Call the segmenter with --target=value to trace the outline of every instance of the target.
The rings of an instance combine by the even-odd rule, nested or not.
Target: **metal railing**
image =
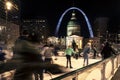
[[[112,76],[113,76],[115,72],[118,68],[120,63],[120,53],[119,55],[113,56],[107,59],[100,61],[99,61],[95,63],[82,68],[76,70],[68,73],[66,73],[62,75],[52,79],[50,80],[110,80]]]

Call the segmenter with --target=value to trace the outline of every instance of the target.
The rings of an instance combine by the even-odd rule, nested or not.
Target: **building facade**
[[[20,1],[18,0],[10,0],[9,1],[12,5],[11,9],[9,10],[7,10],[6,5],[6,3],[8,0],[0,0],[0,44],[2,44],[13,45],[15,40],[17,39],[19,35],[19,31],[20,19]]]
[[[74,11],[73,10],[71,18],[67,25],[67,33],[66,42],[66,46],[67,48],[70,44],[71,46],[73,41],[74,41],[76,45],[77,45],[79,49],[82,49],[83,45],[83,36],[82,38],[80,33],[81,33],[80,25],[77,19]]]
[[[49,29],[48,29],[47,19],[44,18],[40,18],[40,19],[27,19],[22,21],[22,26],[21,26],[21,30],[25,30],[25,29],[29,31],[29,33],[31,33],[31,34],[37,34],[38,37],[40,41],[42,41],[42,42],[46,42],[47,39],[49,35]],[[21,32],[22,32],[22,31]]]
[[[94,35],[99,38],[100,38],[101,43],[103,43],[105,40],[106,42],[108,30],[107,28],[109,24],[108,25],[109,21],[109,18],[105,17],[100,17],[96,18],[96,19],[94,23],[94,27],[93,30],[95,34]]]

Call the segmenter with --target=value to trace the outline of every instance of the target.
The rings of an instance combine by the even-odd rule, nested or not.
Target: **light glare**
[[[7,0],[6,5],[7,10],[11,10],[12,4],[12,3],[8,1]]]

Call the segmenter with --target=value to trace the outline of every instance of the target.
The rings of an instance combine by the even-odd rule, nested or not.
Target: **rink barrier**
[[[69,72],[57,77],[56,77],[50,80],[110,80],[115,73],[119,66],[120,62],[120,54],[113,56],[107,59],[102,60],[97,62],[84,67],[78,69],[74,71]]]

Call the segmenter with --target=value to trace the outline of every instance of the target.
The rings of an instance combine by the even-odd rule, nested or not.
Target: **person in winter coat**
[[[101,54],[103,58],[104,59],[108,58],[114,55],[116,55],[115,51],[114,50],[109,43],[110,42],[106,42],[106,43],[101,52]]]
[[[56,64],[44,63],[42,59],[42,55],[38,52],[40,52],[33,44],[35,43],[30,40],[29,42],[29,38],[27,37],[29,37],[27,32],[25,31],[23,35],[21,36],[16,40],[14,48],[13,47],[14,51],[13,58],[7,62],[5,63],[1,63],[0,66],[0,74],[7,71],[14,70],[15,73],[14,74],[13,78],[10,80],[32,80],[34,79],[33,76],[34,73],[38,74],[42,74],[42,70],[45,69],[53,69],[62,73],[63,72],[65,71],[61,70],[61,67],[63,67]],[[43,80],[43,78],[42,76],[40,80]],[[35,38],[34,39],[35,41]]]
[[[90,51],[90,45],[88,44],[86,44],[83,50],[83,56],[84,60],[83,65],[84,66],[89,64],[89,60],[88,62],[89,56],[88,55]]]
[[[68,64],[70,68],[73,68],[71,62],[71,57],[74,53],[74,50],[70,47],[72,46],[67,46],[69,47],[65,50],[66,60],[67,58],[66,68],[68,68]]]

